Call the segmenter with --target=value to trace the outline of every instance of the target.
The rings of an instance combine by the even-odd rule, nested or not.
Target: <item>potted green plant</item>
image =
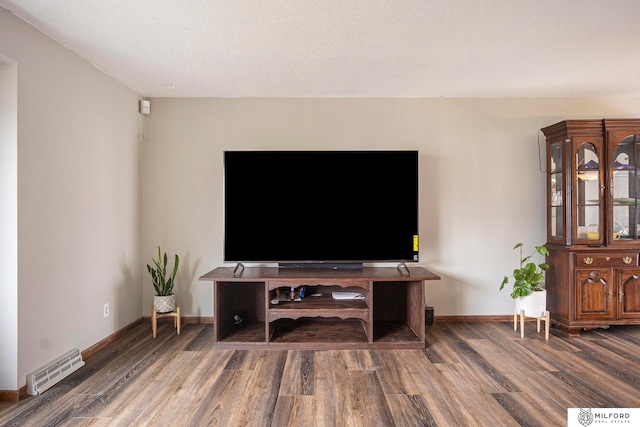
[[[500,291],[513,278],[513,288],[510,296],[515,300],[517,313],[524,309],[526,317],[543,317],[546,310],[546,291],[544,288],[544,280],[545,274],[549,267],[548,263],[542,262],[537,263],[532,259],[536,254],[546,257],[549,253],[545,245],[536,246],[534,251],[527,256],[523,256],[523,243],[517,243],[513,249],[519,249],[520,258],[519,267],[514,270],[512,276],[505,276],[500,287]]]
[[[154,308],[157,313],[165,313],[172,312],[175,308],[175,297],[173,290],[175,283],[175,278],[178,270],[179,262],[179,258],[176,253],[171,274],[167,275],[167,267],[168,259],[166,251],[162,257],[160,246],[158,246],[158,259],[152,259],[155,267],[147,264],[147,269],[151,277],[156,294],[154,296]]]

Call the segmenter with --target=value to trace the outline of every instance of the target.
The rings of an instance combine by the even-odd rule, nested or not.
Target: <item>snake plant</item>
[[[167,266],[168,258],[166,252],[161,258],[161,250],[159,245],[158,247],[158,259],[153,259],[153,261],[155,268],[148,264],[147,263],[147,268],[152,280],[153,285],[158,296],[165,296],[172,295],[175,282],[175,276],[176,276],[179,264],[179,258],[177,254],[175,256],[172,274],[167,277]]]

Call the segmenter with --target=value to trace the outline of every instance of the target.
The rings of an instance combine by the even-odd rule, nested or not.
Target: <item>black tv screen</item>
[[[399,262],[418,261],[418,151],[225,151],[224,156],[224,260],[228,262],[276,262],[284,266],[300,267],[371,262]]]

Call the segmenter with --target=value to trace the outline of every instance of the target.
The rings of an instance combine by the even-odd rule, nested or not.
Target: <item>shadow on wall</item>
[[[199,307],[200,305],[195,303],[194,299],[197,294],[195,287],[198,285],[203,283],[198,281],[198,276],[196,272],[199,270],[202,259],[198,258],[195,262],[191,262],[190,252],[188,251],[181,260],[181,268],[178,274],[179,281],[178,284],[177,299],[181,308],[181,313],[189,313],[190,316],[200,317],[202,314],[200,308],[194,313],[194,307]]]
[[[438,192],[441,187],[440,163],[437,157],[433,156],[423,156],[421,155],[419,159],[419,213],[420,253],[420,264],[424,265],[439,262],[440,251],[438,250],[440,243],[440,232],[441,228],[440,209],[441,196]]]
[[[109,314],[113,326],[118,329],[127,325],[132,322],[136,321],[140,317],[138,312],[142,299],[142,290],[140,286],[140,276],[135,277],[132,266],[127,264],[124,258],[120,262],[120,270],[122,275],[122,279],[120,283],[116,288],[116,294],[109,308]]]
[[[433,269],[432,271],[440,276],[442,280],[436,281],[425,281],[425,306],[435,307],[435,316],[449,316],[458,315],[463,312],[465,305],[465,300],[469,298],[464,293],[470,287],[465,282],[463,278],[458,278]]]

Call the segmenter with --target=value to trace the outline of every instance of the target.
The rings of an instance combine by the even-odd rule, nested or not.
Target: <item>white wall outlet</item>
[[[105,303],[104,305],[103,312],[103,317],[105,318],[109,317],[110,313],[110,308],[109,303]]]

